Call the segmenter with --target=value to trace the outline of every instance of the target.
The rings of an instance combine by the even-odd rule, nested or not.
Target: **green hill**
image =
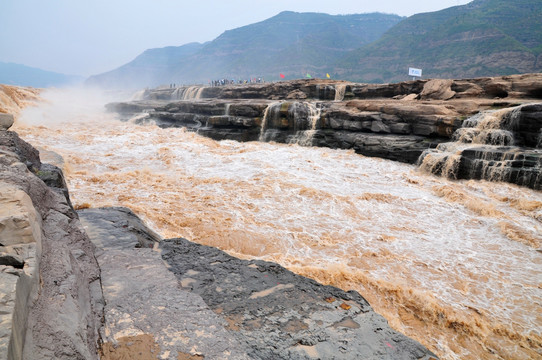
[[[4,84],[22,86],[29,86],[39,88],[43,88],[47,87],[69,85],[82,82],[84,78],[79,76],[67,75],[59,73],[47,71],[41,69],[13,63],[8,63],[0,62],[0,83]]]
[[[308,72],[324,75],[333,63],[354,49],[378,39],[385,31],[402,19],[398,16],[381,14],[369,14],[337,16],[315,13],[282,12],[276,16],[261,22],[225,32],[206,46],[187,63],[176,69],[176,77],[185,78],[189,73],[213,79],[223,77],[232,78],[262,76],[269,78],[278,78],[279,73],[283,73],[287,78],[297,78]]]
[[[280,72],[288,78],[299,78],[308,73],[318,76],[325,76],[335,62],[350,52],[377,39],[386,31],[401,20],[400,16],[383,14],[333,15],[314,13],[283,12],[273,17],[258,23],[227,31],[214,40],[205,44],[185,45],[180,47],[148,50],[133,61],[115,70],[89,78],[88,83],[104,85],[108,87],[138,87],[174,83],[180,84],[203,83],[216,79],[247,79],[253,77],[263,77],[269,80],[278,79]]]
[[[406,19],[389,30],[378,40],[351,53],[337,63],[335,70],[340,77],[356,81],[375,82],[399,81],[408,79],[407,73],[409,67],[423,68],[423,77],[457,78],[501,75],[542,71],[542,0],[476,0],[466,5],[448,8],[441,11],[414,15]]]

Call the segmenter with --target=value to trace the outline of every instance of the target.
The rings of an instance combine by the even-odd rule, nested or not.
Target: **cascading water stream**
[[[181,87],[177,88],[173,91],[171,96],[171,100],[199,100],[203,91],[204,87],[198,86],[191,86],[187,87]]]
[[[453,142],[440,144],[434,149],[428,149],[420,157],[418,163],[421,169],[428,172],[454,179],[462,178],[479,178],[494,181],[505,181],[512,176],[512,170],[509,165],[514,161],[523,161],[530,153],[521,150],[516,144],[514,130],[518,125],[520,108],[511,109],[483,111],[465,120],[462,127],[454,132],[452,138]],[[525,183],[538,184],[540,182],[531,176],[537,176],[536,171],[532,171],[532,175],[528,172],[521,177]],[[469,165],[461,165],[467,151],[470,155]],[[537,150],[531,150],[532,155]],[[468,175],[461,175],[461,173],[468,173]]]
[[[266,134],[270,123],[273,119],[277,117],[283,102],[273,102],[268,105],[264,111],[260,130],[259,139],[257,139],[261,142],[265,142],[269,140]]]
[[[321,115],[321,105],[317,103],[307,102],[293,102],[284,101],[269,104],[264,112],[259,138],[259,140],[264,142],[272,140],[279,136],[281,132],[288,134],[284,135],[286,143],[307,146],[312,146],[313,137],[316,132]]]
[[[142,90],[135,92],[130,99],[130,101],[136,101],[143,100],[145,98],[146,90]]]
[[[312,146],[313,142],[313,138],[317,130],[317,127],[321,117],[321,107],[319,104],[315,103],[304,102],[302,105],[307,108],[307,120],[310,125],[310,129],[296,129],[296,133],[289,142],[291,144],[297,144],[303,146]],[[296,119],[294,123],[298,123],[303,122]]]
[[[335,96],[334,101],[343,101],[346,89],[346,85],[342,84],[336,84],[335,87]]]

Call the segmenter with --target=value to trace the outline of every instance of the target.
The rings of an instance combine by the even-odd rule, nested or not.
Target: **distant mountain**
[[[210,80],[225,78],[230,79],[248,79],[252,77],[263,77],[267,79],[278,79],[281,72],[287,78],[299,78],[307,73],[321,77],[332,70],[332,64],[352,51],[376,40],[387,30],[403,19],[399,16],[378,13],[351,15],[333,15],[314,13],[283,12],[273,17],[258,23],[227,31],[211,42],[204,44],[188,44],[180,47],[148,50],[133,61],[115,70],[89,78],[87,82],[112,87],[154,86],[160,84],[179,83],[206,83]]]
[[[173,46],[146,50],[132,61],[114,70],[88,78],[85,84],[101,86],[107,88],[127,88],[132,89],[169,83],[173,83],[172,69],[180,63],[203,48],[206,44],[194,43],[190,43],[185,45],[177,47]]]
[[[466,5],[453,7],[436,12],[413,15],[398,24],[385,33],[380,39],[351,53],[336,64],[336,71],[340,77],[355,81],[376,82],[388,82],[408,79],[408,67],[422,68],[424,77],[457,78],[504,75],[516,73],[542,72],[542,0],[476,0]]]
[[[20,64],[0,62],[0,83],[4,84],[22,86],[29,86],[39,88],[67,85],[81,82],[85,79],[79,76],[67,75],[59,73],[47,71],[40,69],[26,66]]]

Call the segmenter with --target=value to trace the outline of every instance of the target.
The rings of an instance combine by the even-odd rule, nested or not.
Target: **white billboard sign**
[[[409,68],[409,76],[420,77],[422,76],[422,69],[413,68]]]

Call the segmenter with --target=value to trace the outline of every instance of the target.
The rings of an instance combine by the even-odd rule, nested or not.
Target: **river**
[[[164,237],[183,237],[199,243],[218,247],[235,256],[274,261],[299,274],[348,290],[353,289],[361,293],[392,327],[419,341],[444,359],[542,359],[542,193],[510,184],[479,181],[451,181],[425,173],[414,166],[363,156],[347,151],[258,142],[215,141],[178,128],[165,129],[119,121],[103,110],[104,99],[77,92],[50,91],[43,94],[45,101],[36,107],[24,109],[14,128],[29,143],[62,155],[71,197],[75,207],[128,206]]]

